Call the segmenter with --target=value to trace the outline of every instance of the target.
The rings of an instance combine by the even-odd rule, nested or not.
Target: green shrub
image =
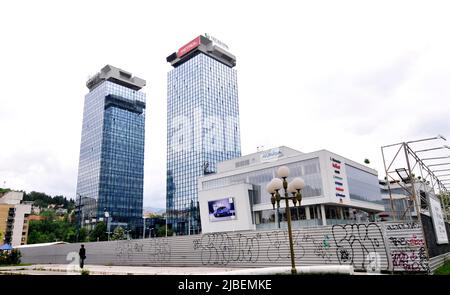
[[[82,269],[81,271],[81,275],[89,275],[90,274],[89,270],[85,269]]]
[[[0,265],[15,265],[20,264],[21,260],[21,254],[19,250],[14,249],[11,251],[1,251],[0,254]]]

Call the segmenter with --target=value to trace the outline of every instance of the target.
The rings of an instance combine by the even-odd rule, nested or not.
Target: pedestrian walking
[[[80,268],[83,268],[84,266],[84,261],[86,258],[86,251],[83,244],[82,243],[80,250],[79,249],[80,263]]]

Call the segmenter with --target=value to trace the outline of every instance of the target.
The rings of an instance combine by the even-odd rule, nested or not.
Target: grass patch
[[[439,267],[434,273],[436,275],[450,275],[450,260],[448,261],[446,261],[443,266]]]

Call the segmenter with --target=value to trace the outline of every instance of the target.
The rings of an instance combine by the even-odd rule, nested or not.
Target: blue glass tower
[[[167,61],[175,68],[168,73],[167,162],[166,204],[168,223],[178,235],[199,233],[201,229],[197,191],[197,178],[206,174],[215,172],[216,163],[241,156],[239,121],[238,92],[235,65],[237,60],[228,50],[227,46],[213,37],[207,36],[199,36],[168,57]]]
[[[132,231],[141,226],[143,210],[144,145],[145,127],[145,94],[139,90],[145,86],[145,80],[135,77],[130,73],[114,67],[107,65],[97,74],[86,82],[89,92],[85,97],[77,187],[77,203],[81,209],[78,213],[79,223],[83,226],[90,226],[105,218],[105,212],[109,212],[108,224],[113,226],[119,224]]]

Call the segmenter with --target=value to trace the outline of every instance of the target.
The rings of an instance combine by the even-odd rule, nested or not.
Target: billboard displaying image
[[[227,198],[216,200],[210,201],[208,202],[209,216],[209,220],[213,222],[215,221],[234,220],[236,216],[235,215],[234,198],[230,197],[231,198]]]

